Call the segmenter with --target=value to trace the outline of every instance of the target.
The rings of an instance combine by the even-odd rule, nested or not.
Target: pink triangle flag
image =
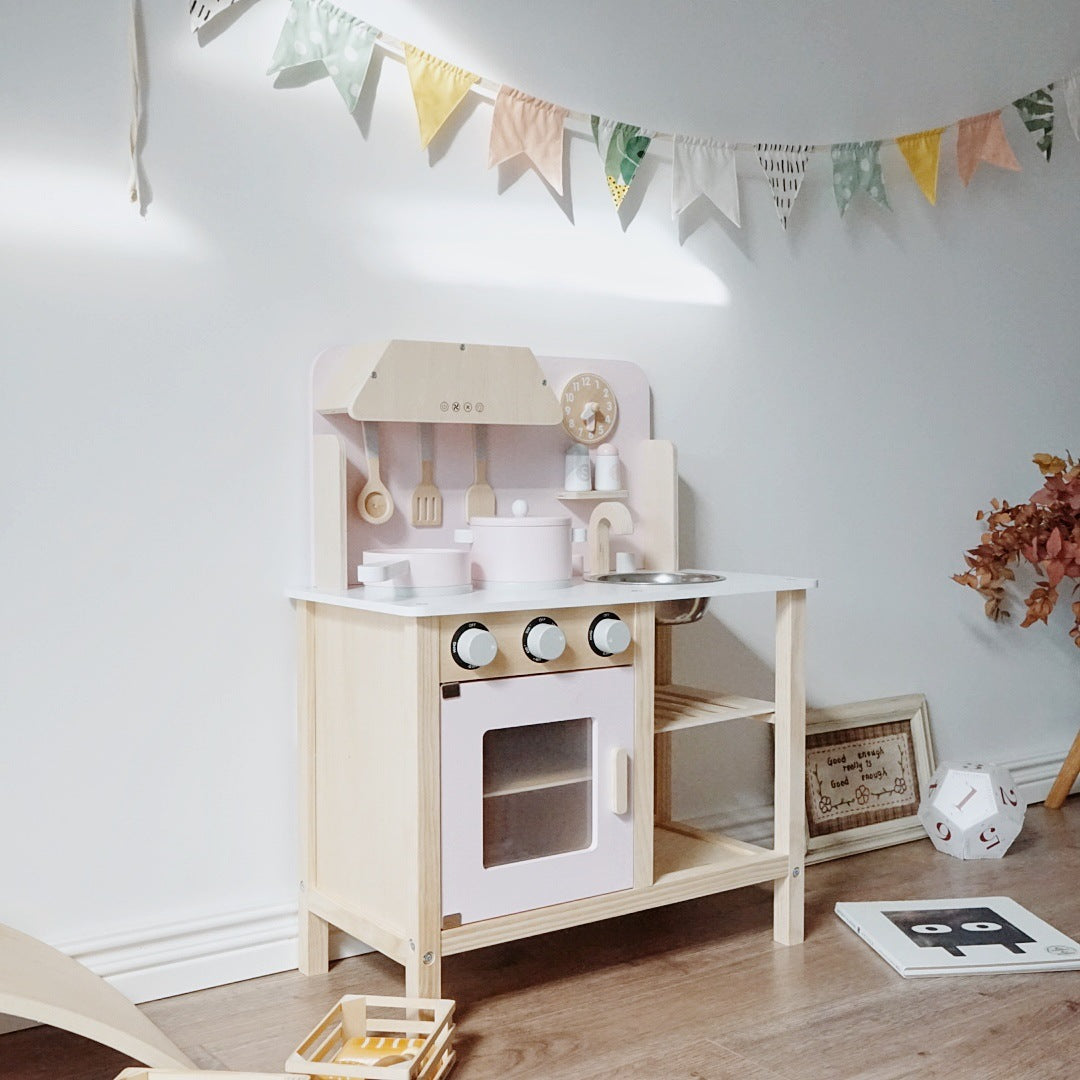
[[[500,88],[496,100],[491,130],[488,167],[492,167],[520,154],[525,154],[540,175],[560,196],[563,192],[564,123],[569,110],[532,97],[504,85]]]
[[[958,171],[963,184],[967,186],[978,166],[983,161],[999,167],[1020,172],[1021,167],[1008,142],[1001,119],[1001,109],[961,120],[958,125],[957,154]]]

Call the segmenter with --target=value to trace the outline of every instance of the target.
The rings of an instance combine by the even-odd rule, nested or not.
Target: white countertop
[[[401,616],[419,617],[474,614],[503,611],[584,607],[653,602],[700,597],[717,597],[814,589],[818,580],[762,574],[717,571],[725,580],[709,583],[684,585],[612,584],[584,581],[576,577],[570,586],[555,589],[526,586],[475,587],[472,591],[449,595],[403,597],[399,599],[365,599],[365,587],[359,586],[343,591],[328,591],[309,588],[291,590],[288,595],[293,599]]]

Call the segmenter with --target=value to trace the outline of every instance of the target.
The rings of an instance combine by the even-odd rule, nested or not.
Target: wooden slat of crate
[[[452,1046],[454,1001],[447,999],[386,997],[373,995],[347,995],[325,1016],[288,1059],[286,1069],[293,1074],[349,1080],[436,1080],[446,1075],[456,1059]],[[348,1038],[374,1036],[388,1033],[425,1037],[425,1046],[412,1061],[385,1066],[346,1064],[332,1060]],[[398,1009],[409,1014],[404,1018],[371,1016],[368,1009]],[[423,1020],[411,1018],[423,1012],[431,1012],[433,1019]],[[364,1030],[350,1030],[351,1025],[361,1023]]]

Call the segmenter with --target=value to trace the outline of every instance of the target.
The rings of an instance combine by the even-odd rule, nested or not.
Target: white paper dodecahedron
[[[933,775],[918,812],[919,819],[937,849],[961,859],[1001,858],[1022,829],[1027,804],[1017,792],[1010,773],[1002,766],[972,763],[958,764],[945,763],[939,766]]]

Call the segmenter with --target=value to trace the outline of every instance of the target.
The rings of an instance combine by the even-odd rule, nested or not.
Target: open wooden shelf
[[[775,702],[704,690],[676,684],[666,684],[655,687],[654,730],[656,734],[665,734],[678,730],[742,718],[758,719],[770,723],[774,721]]]
[[[786,857],[778,857],[773,850],[744,842],[723,834],[706,832],[678,822],[657,823],[654,832],[654,888],[683,878],[696,876],[704,872],[715,872],[742,878],[742,885],[770,880],[785,873]]]

